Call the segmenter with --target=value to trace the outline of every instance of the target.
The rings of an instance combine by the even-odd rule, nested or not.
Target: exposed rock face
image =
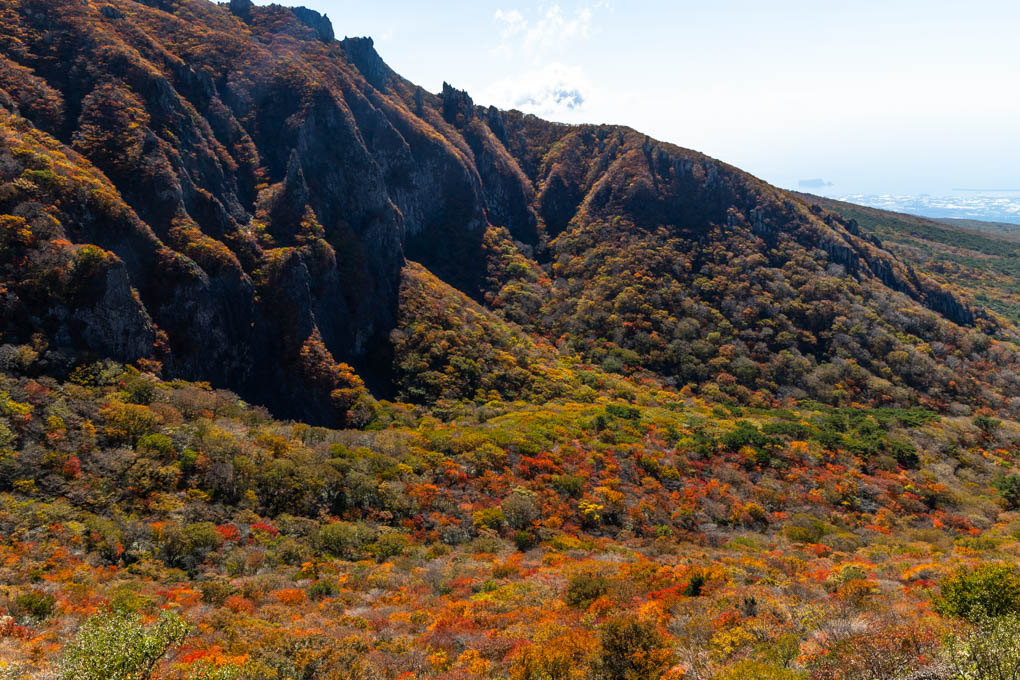
[[[449,83],[444,82],[441,94],[443,118],[449,123],[461,128],[474,118],[474,106],[473,101],[466,91],[454,89]]]
[[[387,86],[389,78],[395,75],[378,54],[374,48],[374,40],[370,37],[349,37],[340,42],[344,52],[371,85],[378,89],[383,89]]]
[[[121,262],[102,273],[100,298],[91,307],[74,309],[69,320],[71,324],[81,324],[79,333],[90,349],[99,354],[107,354],[125,361],[133,361],[151,354],[155,339],[154,329],[146,311],[132,290],[126,268]]]
[[[565,230],[571,218],[575,215],[584,195],[579,185],[572,182],[562,170],[562,166],[556,166],[545,181],[543,190],[540,195],[538,208],[548,233],[552,236],[557,235]]]
[[[332,42],[335,38],[332,25],[328,17],[317,12],[303,7],[296,7],[292,9],[296,18],[303,24],[315,30],[319,37],[324,42]]]

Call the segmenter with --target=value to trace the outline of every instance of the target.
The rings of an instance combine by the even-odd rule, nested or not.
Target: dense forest
[[[429,94],[389,69],[368,38],[336,39],[332,21],[309,9],[196,0],[12,0],[0,6],[0,679],[122,680],[513,679],[1004,680],[1020,671],[1020,341],[1019,244],[1007,236],[781,191],[725,163],[615,125],[568,126],[479,105],[454,86]]]

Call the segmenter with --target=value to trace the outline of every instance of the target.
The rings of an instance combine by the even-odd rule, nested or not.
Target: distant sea
[[[860,194],[838,195],[834,192],[825,192],[838,200],[882,209],[932,218],[945,218],[968,219],[1010,223],[1020,225],[1020,189],[1006,191],[1000,190],[958,189],[944,195],[921,194],[915,195],[887,194]]]

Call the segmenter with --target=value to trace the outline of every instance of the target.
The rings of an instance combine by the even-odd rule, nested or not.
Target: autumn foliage
[[[1016,666],[1020,579],[1014,565],[1020,545],[1020,361],[1011,244],[988,236],[966,236],[781,191],[723,163],[616,126],[567,126],[481,106],[451,86],[431,95],[391,72],[367,39],[333,40],[330,22],[310,10],[200,0],[14,1],[0,5],[0,678],[271,680],[306,678],[884,680],[973,677],[998,659]]]

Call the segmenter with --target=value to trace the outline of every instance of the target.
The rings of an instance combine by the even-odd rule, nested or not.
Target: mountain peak
[[[443,118],[451,124],[462,125],[465,121],[474,117],[474,104],[472,99],[466,91],[456,89],[444,80],[441,93]]]
[[[369,83],[379,90],[386,89],[390,76],[395,75],[374,48],[374,40],[370,37],[345,37],[340,44],[350,60],[354,64]]]

